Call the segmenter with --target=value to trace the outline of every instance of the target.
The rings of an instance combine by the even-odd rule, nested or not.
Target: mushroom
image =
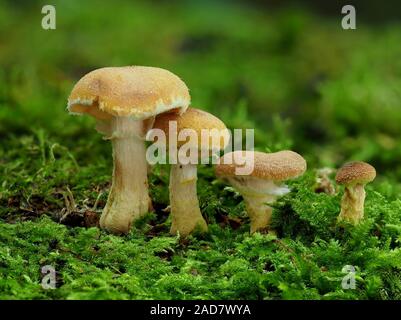
[[[172,223],[170,231],[171,234],[179,234],[184,237],[190,234],[196,230],[202,232],[207,232],[207,224],[201,213],[197,193],[197,165],[200,159],[203,163],[226,146],[230,138],[228,130],[222,121],[211,114],[201,110],[193,108],[189,108],[182,116],[175,114],[164,114],[157,116],[153,128],[149,133],[150,135],[155,130],[161,130],[166,136],[166,146],[169,150],[170,162],[171,165],[169,186],[170,208]],[[190,137],[189,141],[184,140],[182,136]],[[177,153],[177,161],[171,161]],[[188,152],[193,156],[188,158]],[[173,132],[175,127],[177,132]]]
[[[253,233],[257,231],[268,230],[271,223],[272,209],[270,205],[274,203],[278,197],[290,192],[289,188],[282,182],[300,176],[305,172],[307,165],[303,157],[297,153],[292,151],[282,151],[274,153],[266,153],[254,151],[235,151],[227,154],[220,158],[220,162],[216,166],[216,174],[230,183],[243,197],[250,220],[250,232]],[[244,164],[240,164],[235,160],[241,157],[248,160],[245,161],[253,161],[253,171],[248,175],[238,175],[237,170]]]
[[[168,111],[184,112],[189,105],[190,99],[188,89],[184,82],[171,72],[159,68],[135,66],[125,67],[108,67],[95,70],[87,74],[76,83],[68,99],[68,109],[71,114],[89,114],[97,120],[97,130],[104,135],[105,140],[111,140],[113,148],[114,167],[111,188],[107,202],[100,219],[100,226],[109,231],[118,234],[129,232],[132,222],[148,212],[151,207],[151,203],[148,190],[146,152],[144,138],[147,131],[151,126],[156,115]]]
[[[338,217],[338,221],[346,221],[352,224],[356,225],[363,219],[364,213],[364,207],[365,193],[364,186],[375,179],[376,175],[376,171],[374,167],[367,163],[363,162],[351,162],[346,164],[337,171],[336,180],[337,183],[345,186],[344,194],[341,201],[341,211]]]

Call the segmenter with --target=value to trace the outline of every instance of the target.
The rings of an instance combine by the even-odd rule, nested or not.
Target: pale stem
[[[145,143],[141,138],[143,129],[142,121],[134,120],[126,117],[124,118],[119,117],[111,120],[110,129],[111,136],[106,138],[112,140],[114,165],[112,181],[112,184],[108,199],[100,220],[100,226],[109,231],[115,233],[128,233],[131,227],[132,222],[138,219],[148,212],[150,204],[150,198],[148,194],[147,167]]]
[[[197,167],[193,164],[188,164],[184,165],[180,164],[171,165],[169,190],[170,196],[170,202],[172,222],[170,233],[175,234],[179,233],[180,235],[185,237],[197,229],[204,232],[207,231],[207,225],[205,220],[202,215],[199,207],[199,203],[197,195]]]
[[[250,218],[250,232],[253,233],[258,231],[265,230],[269,229],[271,223],[272,211],[272,207],[268,204],[276,202],[276,196],[270,195],[249,195],[243,194],[243,198],[247,209],[247,212]]]
[[[364,206],[365,194],[364,185],[360,184],[355,185],[347,186],[345,188],[344,194],[341,201],[341,210],[340,214],[338,218],[340,220],[344,220],[351,223],[355,225],[359,223],[363,219],[364,215]]]

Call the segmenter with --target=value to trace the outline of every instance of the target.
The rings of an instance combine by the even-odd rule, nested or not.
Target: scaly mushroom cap
[[[108,67],[97,69],[87,74],[78,81],[74,87],[68,99],[68,109],[71,113],[76,114],[88,113],[98,119],[103,120],[109,119],[112,116],[128,116],[134,119],[139,120],[147,119],[167,111],[176,109],[184,113],[190,102],[190,97],[187,86],[179,77],[168,71],[160,68],[137,66],[127,66],[125,67]]]
[[[376,172],[375,168],[371,165],[367,163],[363,162],[351,162],[346,164],[338,170],[336,177],[336,182],[343,185],[362,184],[366,184],[374,180],[376,176]]]
[[[166,135],[167,143],[169,136],[169,124],[172,120],[177,122],[177,135],[184,129],[191,129],[196,132],[198,139],[197,143],[198,149],[208,148],[210,150],[220,150],[225,148],[229,140],[229,134],[228,130],[223,122],[212,114],[196,108],[188,108],[186,112],[181,115],[170,113],[164,113],[157,116],[152,129],[161,129]],[[202,138],[202,130],[210,130],[206,140]],[[183,145],[188,141],[177,141],[177,148]]]
[[[254,151],[235,151],[224,155],[220,158],[220,162],[216,166],[216,174],[221,177],[227,177],[236,176],[236,168],[244,166],[241,164],[239,165],[235,163],[236,153],[241,153],[237,155],[244,159],[249,159],[254,161],[254,169],[250,175],[250,176],[266,180],[279,181],[283,181],[300,176],[306,171],[307,165],[305,159],[297,153],[292,151],[287,150],[285,151],[281,151],[274,153],[266,153]]]

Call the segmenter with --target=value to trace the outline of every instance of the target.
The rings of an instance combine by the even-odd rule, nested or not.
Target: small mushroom
[[[335,195],[336,191],[335,187],[331,180],[330,181],[330,176],[334,171],[334,169],[326,167],[326,168],[317,169],[315,181],[316,183],[315,188],[314,188],[316,193],[325,193],[329,195]]]
[[[112,186],[107,202],[100,219],[100,227],[117,234],[129,232],[132,222],[148,212],[151,207],[151,202],[148,193],[147,166],[144,138],[146,133],[151,126],[156,115],[168,111],[185,111],[190,101],[189,93],[185,83],[172,73],[164,69],[149,67],[130,66],[126,67],[108,67],[95,70],[87,74],[76,83],[68,99],[68,110],[73,114],[89,114],[98,120],[96,129],[112,142],[114,165]]]
[[[268,230],[271,223],[272,209],[270,205],[274,203],[278,197],[290,192],[289,188],[282,182],[300,176],[305,172],[307,165],[303,157],[292,151],[282,151],[274,153],[267,153],[252,151],[235,151],[227,154],[220,158],[220,162],[216,167],[216,174],[220,177],[228,181],[243,197],[251,223],[250,233],[253,233],[257,231]],[[248,175],[237,175],[235,170],[244,165],[235,162],[235,159],[241,159],[242,157],[248,161],[253,161],[253,171]]]
[[[211,114],[201,110],[193,108],[189,108],[182,116],[175,114],[163,114],[156,117],[153,129],[159,129],[163,131],[167,137],[166,141],[170,156],[173,147],[176,147],[178,152],[177,163],[171,164],[169,185],[170,207],[170,211],[172,219],[172,223],[170,231],[171,234],[179,234],[184,237],[196,230],[206,232],[208,227],[205,220],[202,216],[197,195],[197,165],[200,160],[207,158],[223,149],[229,141],[229,133],[226,127],[222,121]],[[192,152],[196,156],[189,162],[180,155],[180,149],[186,146],[187,151]],[[195,135],[193,140],[180,141],[180,133],[184,133],[184,130]],[[170,133],[169,129],[173,122],[176,126],[178,139],[171,139]],[[172,143],[177,145],[169,145]],[[188,156],[187,152],[184,156]]]
[[[341,211],[338,217],[338,221],[346,221],[352,224],[356,225],[363,219],[364,213],[364,207],[365,193],[364,186],[375,179],[376,175],[376,171],[374,167],[367,163],[363,162],[351,162],[346,164],[337,171],[336,180],[337,183],[345,186],[344,194],[341,201]]]

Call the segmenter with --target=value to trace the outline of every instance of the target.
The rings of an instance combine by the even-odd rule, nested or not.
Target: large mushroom
[[[190,98],[187,86],[180,78],[166,70],[152,67],[129,66],[125,67],[108,67],[95,70],[87,74],[76,83],[68,99],[68,110],[73,114],[89,114],[97,120],[97,130],[104,135],[105,139],[112,140],[114,165],[112,185],[107,202],[100,219],[100,226],[109,231],[118,234],[129,232],[132,222],[148,212],[151,205],[148,189],[146,152],[144,140],[147,130],[151,128],[155,116],[161,113],[171,111],[184,112],[190,103]]]
[[[250,230],[252,234],[257,231],[268,230],[271,223],[272,209],[270,205],[274,203],[278,197],[284,195],[290,191],[288,187],[284,184],[284,181],[300,176],[305,172],[307,165],[303,157],[297,153],[292,151],[282,151],[274,153],[266,153],[254,151],[236,151],[226,154],[221,157],[219,162],[216,166],[216,175],[229,182],[243,197],[250,220],[251,226]],[[252,161],[253,171],[248,175],[238,175],[238,169],[244,166],[245,163],[238,163],[237,159],[246,159],[246,161]]]
[[[376,171],[374,167],[367,163],[358,161],[359,162],[351,162],[346,164],[337,171],[336,180],[337,183],[345,186],[344,194],[341,201],[341,211],[338,218],[339,221],[346,221],[355,225],[359,223],[364,218],[364,207],[365,193],[364,186],[375,179],[376,175]]]
[[[205,220],[202,216],[197,195],[197,166],[200,160],[204,162],[208,158],[216,154],[228,144],[230,137],[228,130],[222,121],[211,114],[201,110],[193,108],[189,108],[182,116],[175,114],[160,114],[156,119],[153,128],[149,133],[151,135],[155,130],[159,130],[166,135],[166,146],[169,150],[171,169],[169,186],[170,206],[172,221],[170,232],[172,234],[179,234],[184,237],[197,230],[201,232],[207,230],[207,225]],[[175,163],[171,163],[174,158],[176,159]]]

